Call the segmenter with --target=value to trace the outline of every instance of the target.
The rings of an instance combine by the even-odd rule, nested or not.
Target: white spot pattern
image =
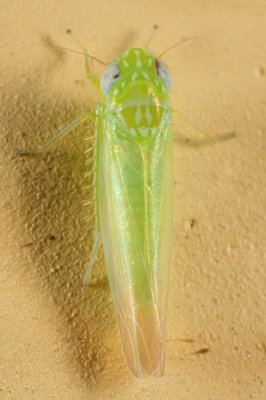
[[[130,131],[132,135],[136,137],[137,136],[137,132],[134,128],[130,128]]]
[[[152,119],[152,115],[150,109],[150,107],[148,106],[146,106],[146,118],[149,125],[151,125]]]
[[[150,129],[146,127],[142,127],[138,129],[139,132],[142,137],[147,137]]]
[[[137,109],[135,115],[135,121],[138,126],[142,118],[141,110],[140,106],[137,106]]]
[[[153,61],[153,59],[151,56],[148,61],[148,66],[151,66]]]
[[[129,66],[129,64],[128,63],[124,58],[123,63],[126,68],[130,67]]]
[[[142,75],[145,79],[150,80],[150,79],[149,75],[145,72],[142,72]]]
[[[137,60],[136,65],[138,68],[142,66],[142,63],[140,59],[140,51],[139,50],[135,50],[135,52]]]

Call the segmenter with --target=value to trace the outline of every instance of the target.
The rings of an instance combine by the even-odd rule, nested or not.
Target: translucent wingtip
[[[161,318],[159,306],[155,304],[149,304],[135,309],[135,314],[129,317],[122,318],[122,315],[118,316],[123,346],[124,353],[129,370],[136,379],[142,380],[151,376],[158,377],[162,377],[164,374],[165,354],[164,350],[165,340],[165,321]]]

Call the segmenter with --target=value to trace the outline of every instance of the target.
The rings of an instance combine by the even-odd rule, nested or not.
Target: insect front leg
[[[88,56],[86,56],[85,59],[85,63],[86,73],[88,78],[98,93],[103,100],[104,98],[104,97],[100,88],[100,81],[98,77],[92,72],[90,67],[89,62]]]
[[[80,46],[84,53],[85,57],[85,68],[87,76],[90,81],[102,99],[104,99],[105,98],[101,90],[100,85],[100,81],[98,77],[92,72],[89,59],[90,57],[87,50],[74,35],[70,29],[69,28],[66,32],[70,35],[75,42]],[[102,64],[105,64],[103,61]]]
[[[95,114],[94,114],[90,112],[86,112],[79,117],[64,128],[56,135],[49,141],[41,147],[36,149],[17,149],[15,150],[16,154],[20,155],[25,154],[29,154],[40,153],[49,149],[50,148],[68,133],[83,122],[88,119],[90,119],[95,122]]]

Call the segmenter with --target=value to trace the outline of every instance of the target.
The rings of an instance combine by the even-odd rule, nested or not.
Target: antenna
[[[185,39],[184,39],[181,41],[169,47],[160,54],[157,58],[161,58],[164,55],[169,51],[174,48],[180,45],[185,42],[198,38],[202,37],[207,35],[208,34],[203,34],[201,35],[200,35],[193,37]]]
[[[83,55],[86,57],[88,57],[97,62],[103,65],[107,66],[109,64],[92,55],[88,54],[87,49],[83,47],[79,40],[76,38],[70,29],[68,29],[67,28],[66,33],[70,35],[75,42],[83,49],[84,53],[83,53],[79,51],[63,47],[59,46],[57,46],[57,48],[73,52],[79,54]]]
[[[150,43],[158,29],[159,28],[157,24],[154,24],[151,30],[151,32],[149,37],[144,46],[144,48],[148,48],[149,43]]]

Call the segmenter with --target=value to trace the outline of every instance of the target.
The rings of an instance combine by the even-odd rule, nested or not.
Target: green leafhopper
[[[110,284],[117,314],[125,356],[130,370],[135,377],[141,379],[151,375],[162,376],[164,369],[164,351],[167,295],[172,233],[173,185],[173,147],[171,123],[172,114],[168,91],[171,86],[171,77],[165,65],[158,59],[142,49],[134,48],[122,54],[106,68],[101,81],[102,92],[106,95],[106,102],[97,107],[98,129],[97,135],[99,154],[98,179],[96,203],[99,208],[99,228],[104,246]]]
[[[17,150],[17,155],[47,150],[68,132],[88,118],[95,122],[94,158],[94,193],[96,226],[94,247],[84,281],[88,282],[90,274],[99,246],[103,244],[109,280],[119,325],[125,358],[129,369],[135,378],[141,379],[151,376],[161,377],[164,373],[166,312],[172,237],[173,193],[173,157],[172,112],[169,94],[172,82],[168,69],[159,58],[140,48],[133,48],[126,51],[107,65],[100,80],[92,72],[89,65],[89,57],[97,59],[86,54],[85,61],[88,78],[95,87],[103,100],[96,105],[95,113],[87,112],[74,121],[55,136],[50,142],[36,150]],[[206,132],[178,111],[174,113],[191,123],[204,134],[209,136]]]

